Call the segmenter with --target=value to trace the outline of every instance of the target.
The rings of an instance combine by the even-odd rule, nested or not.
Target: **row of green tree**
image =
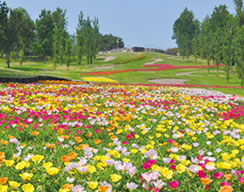
[[[228,12],[226,5],[222,5],[215,7],[211,16],[207,16],[201,23],[196,19],[194,19],[194,14],[186,8],[175,22],[173,26],[173,31],[174,33],[172,38],[175,39],[177,44],[180,55],[187,57],[194,54],[195,60],[199,57],[207,59],[208,64],[209,66],[211,62],[217,65],[217,75],[219,70],[219,63],[225,63],[226,78],[228,82],[234,65],[238,76],[241,80],[242,87],[244,83],[244,11],[243,0],[234,0],[236,11],[236,15],[233,15]]]
[[[85,56],[88,64],[91,64],[96,57],[96,54],[100,51],[105,51],[117,48],[124,48],[124,43],[122,39],[111,34],[102,35],[99,31],[99,22],[98,18],[90,19],[88,16],[86,19],[81,11],[78,18],[78,22],[75,34],[71,35],[68,33],[67,28],[68,23],[65,10],[58,8],[53,12],[43,9],[38,19],[34,22],[30,17],[27,11],[23,8],[18,8],[12,9],[8,8],[6,2],[0,2],[0,54],[5,57],[8,67],[10,67],[10,59],[13,57],[18,57],[22,65],[25,56],[37,56],[45,61],[48,59],[52,59],[56,68],[57,63],[66,64],[68,68],[71,62],[75,62],[80,65],[84,56]]]

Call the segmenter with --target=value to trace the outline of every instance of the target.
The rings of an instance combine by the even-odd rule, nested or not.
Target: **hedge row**
[[[9,82],[14,83],[34,83],[39,81],[50,80],[68,81],[69,81],[71,80],[63,78],[48,76],[35,76],[33,77],[15,77],[17,78],[13,77],[0,77],[0,83],[11,83]]]

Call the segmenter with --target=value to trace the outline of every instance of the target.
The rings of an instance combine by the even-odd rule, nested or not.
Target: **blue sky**
[[[172,28],[175,20],[178,18],[185,7],[193,11],[195,17],[202,21],[206,15],[211,15],[212,12],[215,6],[219,6],[221,4],[226,4],[230,13],[235,14],[233,0],[5,0],[10,8],[24,7],[35,21],[43,8],[53,11],[58,7],[66,9],[68,21],[68,30],[71,34],[75,33],[79,12],[82,11],[86,16],[90,16],[92,18],[96,17],[99,19],[100,27],[100,32],[103,34],[111,34],[122,37],[127,47],[138,46],[166,49],[167,48],[176,47],[175,41],[171,39],[173,33]]]

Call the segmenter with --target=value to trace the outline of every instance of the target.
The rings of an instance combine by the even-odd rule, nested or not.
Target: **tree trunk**
[[[9,51],[6,55],[6,62],[9,69],[10,67],[10,55]]]

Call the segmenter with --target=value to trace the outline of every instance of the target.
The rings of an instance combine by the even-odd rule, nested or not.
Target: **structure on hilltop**
[[[109,51],[99,52],[99,54],[115,53],[124,52],[152,52],[161,53],[165,53],[165,51],[160,49],[152,48],[137,47],[133,47],[131,48],[121,48],[113,49]]]

